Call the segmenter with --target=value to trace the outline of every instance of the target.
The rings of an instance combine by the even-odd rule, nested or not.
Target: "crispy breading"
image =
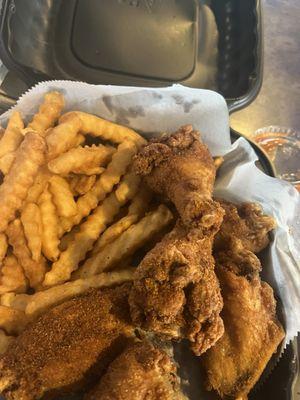
[[[75,298],[55,307],[29,325],[8,350],[0,359],[0,391],[7,400],[36,400],[41,398],[45,393],[59,395],[65,392],[69,394],[91,383],[101,376],[108,365],[125,347],[132,336],[134,329],[130,322],[127,300],[130,284],[125,284],[114,289],[93,290],[86,294]]]
[[[218,199],[222,207],[225,211],[225,215],[220,230],[216,236],[214,246],[216,250],[226,247],[230,238],[236,238],[242,241],[243,247],[254,253],[257,253],[264,249],[269,243],[269,238],[268,233],[277,226],[272,216],[264,215],[261,205],[255,203],[244,203],[240,205],[236,205],[227,201]]]
[[[176,375],[176,365],[171,360],[167,353],[156,345],[144,340],[143,342],[139,342],[128,346],[120,356],[111,363],[106,374],[102,378],[97,386],[89,393],[85,396],[85,400],[159,400],[182,400],[187,399],[180,390],[179,381]]]
[[[214,272],[214,261],[212,255],[212,245],[213,235],[200,237],[198,230],[188,230],[178,221],[174,229],[161,240],[144,258],[136,270],[134,282],[129,298],[132,320],[144,329],[152,331],[165,337],[178,339],[188,338],[195,354],[200,355],[215,343],[223,335],[223,324],[219,315],[223,305],[218,282]]]
[[[207,374],[208,384],[209,389],[215,389],[222,398],[227,399],[246,398],[248,394],[259,378],[271,357],[284,337],[284,331],[276,316],[276,304],[272,288],[266,283],[261,281],[258,274],[259,266],[259,261],[252,252],[253,258],[249,257],[249,251],[240,246],[240,253],[238,257],[236,252],[217,254],[216,258],[217,264],[216,270],[220,283],[224,306],[221,315],[224,322],[225,332],[219,341],[203,355],[203,364]],[[243,254],[246,250],[248,256],[242,264]]]
[[[213,201],[211,197],[216,173],[213,160],[206,145],[201,142],[199,132],[193,131],[193,127],[189,125],[181,128],[172,135],[165,135],[158,139],[154,139],[139,152],[135,158],[133,166],[135,171],[143,177],[145,181],[153,191],[165,197],[174,203],[180,215],[183,222],[186,226],[197,226],[204,230],[213,228],[217,216],[219,212],[219,207],[217,203]]]

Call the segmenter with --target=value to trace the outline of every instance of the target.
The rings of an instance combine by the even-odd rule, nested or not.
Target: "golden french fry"
[[[12,153],[7,153],[7,154],[0,158],[0,171],[5,175],[7,175],[14,161],[16,156],[16,152],[10,152]]]
[[[56,208],[53,202],[52,196],[47,186],[39,198],[39,206],[41,214],[42,224],[42,252],[49,260],[53,261],[57,259],[59,255],[59,223]]]
[[[34,115],[32,121],[28,124],[28,128],[30,128],[40,133],[41,135],[46,136],[46,131],[53,126],[58,119],[62,110],[64,106],[64,99],[62,94],[58,92],[53,91],[48,93],[44,96],[44,100],[39,109],[38,113]]]
[[[7,238],[5,234],[4,233],[0,233],[0,265],[1,265],[4,258],[5,258],[8,246]]]
[[[20,219],[16,219],[10,223],[7,229],[7,234],[9,243],[13,248],[13,254],[17,257],[18,261],[23,268],[26,277],[28,278],[30,286],[34,288],[38,286],[43,280],[45,275],[46,269],[46,263],[43,257],[40,258],[39,262],[35,261],[31,258],[31,254],[29,249],[27,245],[23,229]]]
[[[48,165],[49,170],[56,174],[67,175],[71,172],[81,174],[86,174],[86,172],[93,168],[104,166],[111,159],[112,155],[115,151],[114,147],[108,146],[99,145],[89,147],[87,146],[74,148],[54,159],[49,162]]]
[[[42,230],[43,232],[41,215],[39,207],[34,203],[26,203],[22,210],[21,215],[21,220],[23,227],[28,246],[31,252],[32,258],[35,261],[39,261],[41,256],[42,238]]]
[[[28,191],[28,193],[26,199],[25,198],[26,203],[36,203],[46,187],[52,175],[52,173],[48,170],[47,166],[41,166],[34,180],[33,184]]]
[[[52,195],[52,198],[57,210],[59,216],[68,217],[74,216],[77,212],[77,207],[70,187],[67,181],[63,178],[55,174],[50,180],[50,184],[49,188]]]
[[[77,200],[77,214],[73,217],[69,218],[65,221],[63,226],[69,231],[71,230],[73,226],[79,224],[82,219],[90,214],[91,210],[97,207],[97,204],[105,198],[106,194],[111,192],[114,186],[118,184],[132,160],[133,155],[137,153],[137,148],[133,142],[128,141],[119,145],[106,169],[99,178],[89,192],[88,192]]]
[[[9,336],[2,330],[0,330],[0,353],[1,355],[5,353],[7,350],[9,346],[15,339],[13,336]]]
[[[56,158],[56,157],[74,147],[78,141],[78,134],[81,126],[81,122],[79,118],[75,115],[68,118],[66,118],[64,122],[54,127],[46,138],[48,149],[48,156],[49,160]]]
[[[79,268],[74,275],[74,278],[83,278],[94,275],[111,268],[124,258],[134,253],[137,249],[141,247],[155,235],[159,231],[168,225],[172,219],[172,214],[166,206],[161,205],[154,211],[149,213],[136,224],[132,226],[122,234],[114,241],[110,243],[96,254],[87,260],[82,267]]]
[[[73,195],[77,196],[78,195],[83,195],[88,192],[92,188],[95,183],[97,178],[96,175],[87,176],[83,175],[75,175],[69,178],[69,182]]]
[[[138,194],[134,197],[128,209],[128,214],[106,229],[94,245],[92,253],[93,255],[97,253],[102,249],[109,243],[113,241],[117,238],[132,225],[138,221],[146,212],[151,199],[151,195],[150,191],[143,187]]]
[[[33,183],[34,179],[37,174],[39,168],[42,164],[44,160],[45,146],[44,139],[36,133],[28,132],[16,153],[16,158],[8,174],[4,178],[2,185],[0,185],[0,208],[1,212],[0,227],[0,232],[2,232],[6,229],[8,224],[15,216],[15,212],[20,209],[29,189]]]
[[[127,185],[132,184],[132,189],[127,191],[127,196],[122,198],[122,202],[117,200],[115,193],[111,193],[94,211],[87,219],[85,222],[80,225],[79,232],[75,232],[73,241],[69,243],[65,251],[62,252],[59,259],[52,266],[51,270],[46,275],[43,284],[45,286],[52,286],[59,283],[63,283],[70,278],[72,272],[78,268],[80,261],[84,259],[88,251],[92,249],[94,243],[109,223],[111,223],[120,210],[120,208],[136,194],[138,187],[133,180],[128,181],[125,174],[124,180]],[[121,187],[123,182],[119,183]],[[139,179],[137,175],[135,179]]]
[[[75,234],[80,231],[80,225],[76,225],[78,226],[73,227],[73,229],[69,232],[64,235],[61,239],[59,246],[60,251],[64,251],[68,248],[72,241],[74,241]]]
[[[20,312],[25,312],[25,315],[30,319],[35,318],[50,308],[63,302],[70,298],[85,292],[92,288],[98,288],[119,285],[127,281],[131,281],[133,278],[134,269],[130,268],[101,274],[85,279],[80,279],[62,284],[31,295],[17,295],[8,293],[2,296],[1,297],[1,301],[2,307],[9,307]]]
[[[15,111],[11,115],[9,119],[8,124],[3,136],[0,141],[0,160],[4,156],[15,151],[19,146],[24,138],[23,133],[22,135],[22,130],[24,126],[21,116],[19,112]]]
[[[21,311],[25,311],[28,302],[28,298],[30,298],[30,295],[26,294],[18,294],[11,292],[7,293],[4,293],[1,297],[1,305],[7,307],[13,308],[13,309]]]
[[[214,164],[217,171],[223,163],[224,162],[224,158],[221,156],[217,157],[214,158]]]
[[[18,263],[17,259],[13,254],[9,254],[4,260],[1,268],[0,289],[0,294],[7,293],[7,292],[24,293],[27,288],[27,284],[23,269],[19,263]]]
[[[121,185],[119,185],[115,192],[116,196],[116,197],[120,203],[124,203],[125,199],[129,198],[133,198],[129,192],[133,192],[132,191],[136,193],[141,181],[139,176],[137,176],[134,172],[130,172],[125,175]]]
[[[60,119],[63,123],[68,117],[75,115],[80,118],[81,122],[81,127],[80,132],[84,134],[88,134],[95,137],[100,137],[104,139],[118,144],[129,140],[135,142],[138,147],[146,144],[146,140],[132,129],[122,126],[107,120],[101,118],[94,115],[78,111],[74,111],[64,114]]]
[[[24,312],[19,310],[14,309],[6,306],[0,305],[0,328],[4,330],[7,334],[17,335],[22,332],[27,324],[28,324],[29,320],[28,316],[26,316]]]
[[[73,172],[75,173],[84,174],[88,176],[98,175],[102,174],[105,170],[105,168],[103,167],[89,167],[81,170],[77,170]]]

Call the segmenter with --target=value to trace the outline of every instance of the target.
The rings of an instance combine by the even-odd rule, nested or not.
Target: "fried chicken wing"
[[[193,131],[192,125],[188,125],[181,128],[175,133],[171,135],[166,135],[158,139],[154,139],[139,152],[134,161],[134,168],[136,172],[144,177],[144,180],[154,192],[162,195],[174,203],[185,225],[211,229],[218,221],[219,207],[217,203],[212,200],[211,196],[215,179],[216,169],[212,158],[207,147],[200,140],[199,132]]]
[[[179,380],[176,375],[176,367],[166,352],[149,342],[145,340],[131,345],[118,357],[111,363],[106,373],[102,378],[100,382],[90,393],[86,395],[85,400],[151,400],[182,400],[187,399],[182,393],[179,386]]]
[[[0,391],[7,400],[38,400],[44,393],[51,394],[69,393],[89,384],[100,377],[110,362],[121,353],[131,339],[134,329],[131,325],[127,300],[130,284],[126,284],[112,289],[94,290],[84,295],[75,298],[55,307],[42,316],[26,329],[13,343],[8,350],[0,359]]]
[[[236,247],[228,253],[224,252],[216,255],[217,266],[216,270],[220,283],[224,306],[221,315],[224,322],[225,332],[219,341],[203,355],[203,362],[207,375],[209,388],[216,390],[222,398],[231,399],[246,399],[248,394],[259,378],[271,357],[284,337],[284,331],[276,316],[276,305],[272,288],[266,283],[261,281],[258,272],[260,268],[259,261],[254,254],[250,256],[249,251],[244,249],[240,241],[240,252],[238,256]],[[243,254],[247,256],[243,260]]]
[[[244,203],[238,206],[227,201],[218,199],[218,201],[225,211],[225,215],[220,230],[216,236],[214,246],[216,250],[225,248],[230,238],[236,238],[242,241],[244,248],[254,253],[257,253],[264,249],[269,243],[268,233],[275,228],[276,224],[273,218],[264,214],[260,205],[255,203]]]
[[[173,230],[162,239],[145,257],[137,268],[133,285],[129,298],[131,314],[134,323],[146,330],[152,331],[170,339],[188,338],[191,343],[191,347],[197,356],[204,352],[216,342],[223,335],[223,324],[219,314],[222,308],[222,301],[219,285],[214,272],[214,261],[212,255],[212,247],[213,235],[207,236],[201,235],[198,229],[187,230],[179,220]]]

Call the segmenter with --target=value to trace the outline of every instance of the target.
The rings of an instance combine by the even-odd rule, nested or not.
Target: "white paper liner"
[[[215,196],[236,202],[253,201],[261,204],[266,214],[274,216],[278,226],[272,235],[273,240],[263,261],[263,278],[273,287],[282,307],[286,335],[282,349],[300,332],[300,195],[290,184],[268,176],[258,169],[255,164],[257,157],[254,151],[245,139],[241,138],[231,146],[230,141],[228,108],[223,97],[213,91],[187,88],[179,85],[158,89],[92,85],[80,82],[64,81],[49,81],[40,83],[22,96],[15,106],[27,120],[36,112],[44,94],[51,89],[63,92],[66,102],[66,110],[79,110],[89,112],[131,127],[148,137],[162,132],[173,132],[181,125],[191,124],[201,132],[202,139],[208,146],[213,155],[223,155],[225,160],[220,169],[215,187]],[[0,116],[0,123],[4,127],[11,110]],[[211,398],[209,394],[202,399]]]

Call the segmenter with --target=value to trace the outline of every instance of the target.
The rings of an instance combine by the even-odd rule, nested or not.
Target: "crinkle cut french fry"
[[[64,121],[72,115],[76,115],[80,118],[82,125],[80,131],[84,134],[88,134],[95,137],[100,137],[104,139],[118,144],[129,140],[135,142],[138,147],[146,144],[146,140],[136,132],[131,129],[101,118],[94,115],[78,111],[73,111],[63,115],[60,119],[60,121]]]
[[[69,218],[64,222],[64,226],[68,232],[71,230],[73,226],[79,224],[82,219],[90,214],[91,210],[97,207],[97,204],[105,198],[106,194],[111,192],[115,184],[118,184],[121,178],[125,173],[132,160],[132,158],[137,151],[136,145],[132,142],[128,141],[119,145],[106,169],[96,182],[89,192],[88,192],[77,200],[77,214],[73,217]]]
[[[38,316],[50,308],[65,301],[70,298],[86,292],[91,288],[96,288],[105,287],[122,284],[127,281],[131,281],[133,278],[134,268],[128,268],[122,270],[100,274],[86,279],[80,279],[50,288],[36,293],[32,295],[17,295],[9,299],[10,307],[23,309],[28,317],[36,317]]]
[[[23,269],[19,263],[18,263],[17,259],[13,254],[9,254],[4,260],[1,268],[0,289],[0,294],[10,292],[21,293],[25,293],[27,288],[27,282],[24,273]]]
[[[122,234],[114,241],[110,243],[96,254],[87,260],[82,267],[79,268],[74,275],[74,278],[83,278],[94,275],[111,268],[117,264],[121,260],[134,253],[137,249],[141,247],[157,233],[170,223],[172,219],[172,214],[166,206],[161,205],[154,211],[149,213],[136,224],[132,226]]]
[[[132,198],[131,194],[129,193],[132,192],[132,191],[136,193],[141,181],[140,177],[138,176],[133,172],[130,172],[125,175],[121,185],[118,186],[115,193],[117,198],[120,203],[123,203],[128,197]]]
[[[43,284],[45,286],[52,286],[59,283],[63,283],[70,278],[72,272],[78,268],[80,261],[84,259],[88,251],[92,249],[93,244],[109,223],[111,223],[120,210],[120,208],[136,194],[138,187],[131,181],[133,189],[127,191],[127,197],[124,197],[122,202],[117,200],[115,193],[111,193],[94,211],[87,219],[85,222],[80,225],[79,232],[74,233],[74,240],[70,242],[66,250],[62,252],[58,261],[52,264],[52,268],[46,275]],[[124,180],[128,186],[125,175]],[[123,182],[119,183],[121,187]]]
[[[0,330],[0,355],[4,354],[7,350],[9,346],[15,339],[16,338],[12,336],[8,336],[3,330]]]
[[[15,212],[20,209],[29,189],[33,183],[34,179],[37,174],[39,168],[42,164],[44,160],[45,146],[44,139],[36,133],[28,132],[16,153],[16,158],[8,174],[4,178],[2,185],[0,185],[0,208],[1,212],[0,227],[0,232],[3,232],[7,228],[8,224],[15,216]]]
[[[97,178],[96,175],[87,176],[83,175],[75,175],[69,178],[69,183],[74,196],[81,195],[83,195],[88,192],[92,188],[95,183]]]
[[[28,278],[30,286],[34,288],[38,286],[43,280],[45,275],[46,269],[46,263],[43,257],[40,258],[39,262],[34,261],[31,257],[31,254],[26,241],[22,225],[20,219],[16,219],[10,223],[8,227],[6,232],[8,237],[9,244],[13,247],[13,254],[17,257],[18,261],[23,268],[26,277]]]
[[[41,256],[42,238],[42,222],[40,210],[38,206],[34,203],[26,203],[21,212],[21,220],[23,227],[28,246],[31,252],[32,258],[35,261],[39,261]]]
[[[8,154],[13,152],[17,149],[24,138],[23,133],[22,135],[22,130],[24,126],[21,116],[19,112],[16,111],[11,114],[11,116],[9,119],[8,124],[3,136],[0,141],[0,158]]]
[[[89,146],[82,147],[80,146],[76,148],[71,149],[67,152],[62,154],[58,157],[50,161],[48,165],[49,170],[56,174],[67,175],[72,172],[85,174],[85,171],[94,168],[98,167],[105,166],[111,158],[113,153],[116,152],[114,148],[110,146],[99,145],[88,147]]]
[[[28,324],[29,320],[28,316],[26,316],[24,312],[8,307],[1,305],[0,306],[0,328],[4,330],[8,335],[17,335],[22,332],[27,324]]]
[[[73,229],[62,237],[60,241],[59,247],[60,251],[64,251],[68,248],[72,241],[74,241],[75,235],[80,229],[80,225],[76,225],[78,226],[73,227]]]
[[[73,172],[75,173],[84,174],[88,176],[98,175],[102,174],[105,170],[105,168],[103,167],[87,167],[89,168],[79,169]]]
[[[59,215],[65,217],[70,217],[75,215],[77,211],[77,207],[70,187],[68,183],[65,179],[58,175],[54,175],[50,180],[50,184],[49,188],[52,195],[52,198],[57,210]]]
[[[56,157],[74,147],[78,139],[78,134],[81,126],[81,122],[79,118],[75,115],[68,118],[66,118],[64,122],[54,127],[46,138],[48,149],[48,159],[50,160],[56,158]]]
[[[28,127],[36,131],[45,136],[45,133],[47,129],[53,126],[58,119],[64,106],[64,99],[62,94],[58,92],[54,91],[53,92],[49,92],[44,96],[44,100],[40,107],[38,112],[34,116],[32,120],[28,125]]]
[[[10,152],[12,153],[7,153],[7,154],[0,158],[0,171],[5,175],[7,175],[16,157],[16,152]]]
[[[7,238],[5,234],[4,233],[0,233],[0,266],[5,256],[7,251],[8,245]]]
[[[151,195],[150,191],[143,187],[137,195],[133,199],[128,209],[128,214],[122,218],[106,229],[96,242],[93,248],[92,255],[96,254],[102,249],[109,243],[113,241],[118,237],[132,225],[138,221],[143,215],[147,210],[149,203],[151,199]]]
[[[37,203],[38,200],[40,196],[46,187],[52,175],[52,173],[48,170],[47,166],[43,165],[44,166],[41,166],[34,180],[33,184],[28,191],[27,198],[26,196],[25,202],[28,203]]]
[[[59,255],[59,223],[56,208],[53,202],[52,196],[47,186],[39,198],[39,206],[41,214],[42,222],[42,252],[49,260],[53,261],[57,259]]]

